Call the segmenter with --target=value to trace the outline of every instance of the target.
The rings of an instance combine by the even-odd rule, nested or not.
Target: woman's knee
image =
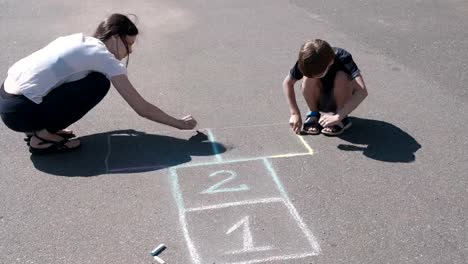
[[[40,117],[35,115],[35,113],[29,113],[31,114],[23,113],[2,113],[0,115],[1,119],[6,126],[10,129],[17,132],[31,132],[39,130],[45,127],[41,125]]]
[[[89,95],[94,95],[92,96],[97,98],[96,99],[100,100],[108,93],[111,84],[109,80],[104,74],[97,72],[92,72],[86,76],[86,84]]]
[[[110,88],[110,84],[111,84],[108,78],[103,74],[99,72],[92,72],[85,78],[88,78],[94,85],[95,86],[105,88]]]

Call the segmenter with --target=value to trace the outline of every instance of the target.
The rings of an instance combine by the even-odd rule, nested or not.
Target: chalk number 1
[[[267,251],[272,249],[273,248],[269,246],[259,247],[255,247],[254,245],[253,238],[250,227],[250,216],[246,216],[238,222],[233,226],[226,232],[226,235],[229,235],[242,226],[243,247],[241,250],[237,250],[228,252],[225,252],[231,254],[236,254],[252,252]]]

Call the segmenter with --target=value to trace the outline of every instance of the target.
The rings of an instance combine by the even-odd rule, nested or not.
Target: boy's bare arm
[[[339,120],[341,120],[348,115],[357,108],[368,95],[367,89],[362,76],[360,74],[359,76],[355,78],[352,82],[353,88],[353,94],[349,101],[340,109],[338,111]]]
[[[287,99],[290,110],[291,115],[297,114],[300,115],[300,111],[298,106],[297,103],[294,90],[294,85],[296,81],[295,79],[291,78],[289,74],[285,77],[285,78],[283,82],[283,90],[285,95]]]
[[[284,80],[283,83],[283,90],[287,99],[289,105],[291,116],[289,122],[291,127],[295,133],[300,133],[300,132],[302,125],[302,121],[301,119],[299,107],[298,107],[295,95],[294,89],[294,85],[296,81],[295,79],[291,78],[289,74],[288,74]]]

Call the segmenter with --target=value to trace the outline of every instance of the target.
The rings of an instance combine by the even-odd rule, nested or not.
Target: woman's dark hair
[[[126,36],[136,36],[139,32],[136,26],[132,20],[130,20],[128,16],[122,14],[114,13],[108,17],[98,25],[93,36],[94,37],[104,42],[110,38],[115,35],[119,36],[123,42],[126,48],[127,52],[127,59],[126,64],[128,67],[129,59],[129,51],[128,44],[126,40]],[[136,20],[136,15],[131,15],[134,16]]]

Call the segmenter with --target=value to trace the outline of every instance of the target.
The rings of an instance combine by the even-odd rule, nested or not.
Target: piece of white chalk
[[[158,245],[155,249],[152,250],[151,254],[152,256],[156,256],[160,254],[160,253],[166,249],[166,246],[163,244]]]
[[[158,262],[160,264],[165,264],[166,262],[157,256],[154,256],[154,260]]]

